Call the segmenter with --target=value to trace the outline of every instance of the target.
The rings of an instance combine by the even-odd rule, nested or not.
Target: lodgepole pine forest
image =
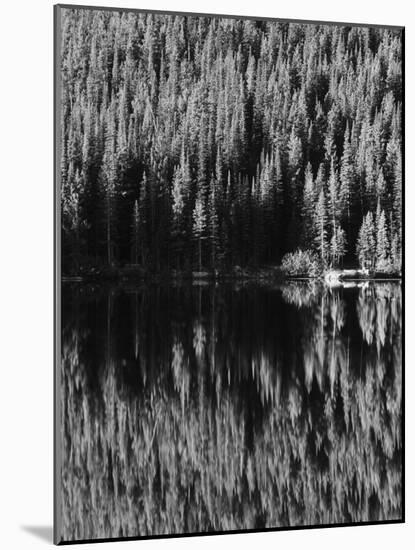
[[[149,273],[196,271],[228,272],[238,267],[255,269],[281,265],[286,257],[300,256],[321,270],[336,267],[358,266],[386,273],[400,274],[402,241],[402,30],[186,16],[62,9],[61,34],[61,126],[60,149],[63,274],[75,276],[94,269],[115,269],[133,265]]]

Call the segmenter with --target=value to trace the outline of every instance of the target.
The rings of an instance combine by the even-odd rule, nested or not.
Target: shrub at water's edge
[[[401,278],[401,273],[400,264],[394,264],[389,258],[374,258],[371,262],[364,260],[359,259],[360,268],[355,267],[352,269],[342,269],[333,265],[325,265],[314,251],[297,249],[296,251],[288,253],[283,257],[281,265],[281,272],[284,277],[299,277],[316,278],[329,276],[338,280],[350,278],[354,279],[379,278]]]
[[[281,266],[283,274],[286,276],[307,277],[316,277],[322,273],[322,267],[315,253],[311,251],[298,249],[294,252],[288,253],[283,257]]]

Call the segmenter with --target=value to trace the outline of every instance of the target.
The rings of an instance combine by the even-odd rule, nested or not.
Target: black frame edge
[[[402,247],[401,251],[402,257],[401,265],[402,273],[402,419],[401,423],[402,429],[402,516],[402,522],[405,523],[406,510],[405,501],[406,496],[405,485],[406,462],[405,427],[406,429],[405,416],[406,404],[405,397],[405,374],[406,370],[405,351],[405,292],[406,288],[405,265],[405,259],[406,255],[405,250],[406,246],[405,229],[405,194],[406,177],[405,162],[406,130],[405,126],[406,118],[405,113],[406,91],[405,86],[406,74],[405,70],[406,56],[405,27],[401,29],[402,51]]]
[[[54,336],[53,363],[53,390],[54,394],[53,417],[53,463],[54,469],[53,500],[53,544],[61,544],[61,508],[60,504],[61,490],[61,478],[60,473],[61,467],[60,430],[60,381],[61,333],[60,313],[61,309],[61,271],[60,260],[61,256],[60,227],[61,220],[60,215],[60,157],[61,153],[60,146],[60,97],[61,82],[59,69],[60,65],[61,51],[60,45],[61,37],[61,9],[60,5],[53,5],[53,58],[54,62],[53,87],[53,128],[54,141],[53,160],[54,164],[53,199],[54,210],[53,215],[53,290],[54,294],[53,307]]]

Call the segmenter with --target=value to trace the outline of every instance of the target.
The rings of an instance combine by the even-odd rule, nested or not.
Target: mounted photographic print
[[[55,313],[55,543],[61,543],[395,522],[404,521],[403,344],[403,28],[63,5],[55,7]]]

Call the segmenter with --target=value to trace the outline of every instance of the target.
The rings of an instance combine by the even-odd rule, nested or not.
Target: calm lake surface
[[[399,283],[367,283],[361,287],[330,289],[307,283],[292,283],[277,287],[248,284],[194,286],[95,287],[75,284],[62,285],[62,501],[63,540],[184,533],[400,519],[402,514],[402,323],[401,287]]]

